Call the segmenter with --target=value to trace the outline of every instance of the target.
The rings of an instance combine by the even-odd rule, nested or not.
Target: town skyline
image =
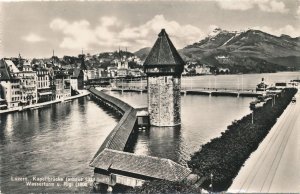
[[[94,54],[107,51],[115,51],[119,48],[133,52],[145,47],[152,47],[153,42],[157,37],[157,33],[164,27],[178,49],[187,45],[201,40],[217,27],[228,31],[256,29],[278,36],[286,34],[292,37],[300,37],[300,27],[299,23],[300,13],[300,2],[295,0],[284,1],[276,0],[252,1],[231,0],[225,1],[212,0],[210,1],[198,1],[194,2],[188,1],[164,2],[160,1],[150,2],[141,1],[133,2],[105,2],[101,1],[85,2],[72,1],[46,2],[0,2],[1,17],[0,26],[1,47],[0,52],[1,57],[11,57],[20,54],[26,58],[50,57],[54,49],[57,56],[61,57],[65,55],[76,55],[82,52]]]

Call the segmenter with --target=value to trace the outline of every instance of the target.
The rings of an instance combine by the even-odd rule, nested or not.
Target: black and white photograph
[[[300,0],[76,0],[1,0],[0,5],[0,194],[112,193],[131,194],[247,193],[300,193]]]

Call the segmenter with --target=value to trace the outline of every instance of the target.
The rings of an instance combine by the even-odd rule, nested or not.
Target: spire
[[[20,52],[19,53],[18,59],[18,63],[17,67],[20,68],[21,66],[22,58]]]

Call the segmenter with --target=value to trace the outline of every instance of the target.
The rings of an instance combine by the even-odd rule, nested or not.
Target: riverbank
[[[56,100],[40,103],[33,104],[25,106],[21,106],[13,108],[12,108],[5,110],[0,110],[0,114],[9,113],[20,111],[23,111],[31,109],[36,109],[44,107],[49,105],[58,103],[62,102],[66,102],[79,98],[89,95],[89,92],[85,90],[81,90],[80,93],[80,94],[73,96],[68,97],[63,100]]]
[[[253,111],[253,125],[252,122],[252,114],[248,114],[238,121],[227,127],[227,130],[219,137],[215,138],[205,145],[197,152],[193,154],[188,164],[192,171],[202,177],[207,177],[207,178],[202,187],[208,190],[219,191],[224,191],[228,189],[232,182],[232,181],[239,171],[241,167],[252,152],[256,150],[259,144],[264,138],[275,123],[277,119],[285,109],[297,91],[297,89],[292,88],[288,89],[284,89],[281,94],[275,97],[276,105],[271,100],[265,103],[263,107],[257,108]],[[212,180],[212,188],[211,185],[211,175],[213,175]]]

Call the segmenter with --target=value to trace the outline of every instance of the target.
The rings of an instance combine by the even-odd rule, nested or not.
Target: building
[[[148,109],[150,120],[150,124],[156,126],[173,126],[181,124],[181,96],[180,92],[181,88],[181,75],[183,71],[184,67],[184,62],[175,48],[164,29],[162,29],[158,36],[158,38],[155,43],[146,59],[144,63],[144,70],[147,75],[148,91]]]
[[[197,74],[203,75],[207,74],[211,74],[210,69],[211,68],[205,65],[199,66],[197,65],[195,68],[196,75]]]
[[[23,66],[22,71],[20,71],[14,72],[14,75],[19,78],[20,82],[20,88],[21,96],[20,105],[28,105],[37,103],[38,99],[37,90],[37,86],[36,81],[37,83],[37,78],[36,73],[32,70],[31,66],[27,63],[26,62]]]
[[[76,68],[75,70],[74,68],[73,75],[71,77],[70,81],[72,89],[75,90],[80,90],[84,89],[84,74],[83,70],[82,70],[78,68]]]
[[[134,77],[141,77],[142,75],[142,73],[140,69],[136,68],[137,69],[131,69],[129,73],[129,76]]]
[[[108,76],[109,77],[116,77],[117,73],[117,67],[109,67],[107,68]]]
[[[37,80],[37,86],[38,98],[38,102],[44,102],[54,100],[53,95],[54,92],[51,87],[51,78],[50,73],[47,69],[43,68],[39,68],[36,70]]]
[[[20,79],[13,74],[12,75],[11,70],[18,71],[18,70],[13,63],[9,60],[0,59],[0,74],[1,94],[1,98],[6,100],[7,106],[7,108],[11,108],[18,107],[20,103],[22,95],[21,91],[20,90]]]
[[[120,68],[118,69],[117,70],[117,77],[127,77],[128,73],[128,69],[126,68]]]
[[[104,68],[98,68],[98,72],[97,70],[98,74],[98,78],[108,77],[107,76],[107,70],[106,72]]]
[[[61,71],[57,71],[55,75],[55,84],[56,88],[55,92],[56,100],[62,100],[62,101],[66,98],[71,96],[71,89],[70,76],[67,74]]]
[[[97,69],[91,68],[93,67],[89,67],[84,71],[86,71],[86,75],[87,79],[86,77],[87,80],[92,79],[97,79]]]

